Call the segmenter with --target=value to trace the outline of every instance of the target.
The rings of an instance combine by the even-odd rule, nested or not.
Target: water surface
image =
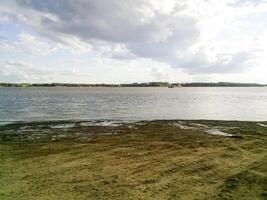
[[[267,87],[249,87],[228,88],[222,87],[210,88],[206,87],[202,88],[176,88],[172,89],[166,88],[70,88],[59,87],[55,88],[0,88],[0,122],[19,121],[35,121],[58,120],[94,120],[98,119],[123,120],[143,120],[166,119],[200,119],[223,120],[267,121]]]

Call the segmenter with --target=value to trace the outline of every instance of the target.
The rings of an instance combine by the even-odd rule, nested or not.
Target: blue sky
[[[122,83],[156,81],[181,82],[192,82],[196,81],[211,82],[223,81],[267,83],[267,1],[261,0],[224,0],[220,1],[216,0],[168,0],[164,1],[156,0],[63,0],[59,1],[49,0],[1,0],[0,5],[0,82],[62,82],[85,83]]]

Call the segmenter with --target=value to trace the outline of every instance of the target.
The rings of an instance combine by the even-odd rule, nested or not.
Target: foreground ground
[[[247,122],[197,121],[153,121],[147,122],[120,124],[121,123],[85,122],[21,123],[0,126],[0,200],[52,199],[59,200],[86,199],[168,199],[246,199],[250,200],[267,199],[267,123]]]

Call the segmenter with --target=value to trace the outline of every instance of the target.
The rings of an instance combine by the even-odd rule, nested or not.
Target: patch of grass
[[[19,199],[23,200],[38,199],[133,199],[200,199],[266,199],[267,191],[267,135],[266,128],[258,126],[253,122],[196,121],[183,121],[187,123],[199,123],[211,126],[219,126],[238,127],[238,129],[229,130],[233,134],[239,134],[243,138],[235,138],[210,135],[198,129],[186,130],[170,125],[173,121],[154,121],[137,124],[123,125],[119,127],[83,127],[78,124],[67,130],[49,128],[50,124],[27,124],[31,131],[22,129],[26,124],[4,126],[0,131],[0,135],[7,135],[9,140],[3,139],[0,143],[0,199],[7,200]],[[42,137],[33,137],[40,132],[47,133]],[[90,140],[83,140],[90,132]],[[64,133],[68,137],[54,137]],[[109,135],[102,133],[117,133]]]

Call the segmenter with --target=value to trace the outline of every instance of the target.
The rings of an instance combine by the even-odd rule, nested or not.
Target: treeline
[[[149,82],[147,83],[140,83],[122,84],[89,84],[71,83],[35,83],[31,84],[27,83],[0,83],[0,87],[168,87],[170,84],[167,82]]]
[[[119,84],[120,87],[167,87],[171,84],[167,82],[149,82],[147,83],[139,83],[123,84]]]
[[[195,83],[182,83],[181,86],[184,87],[258,87],[267,86],[267,85],[260,84],[254,83],[238,83],[226,82],[210,83],[201,83],[197,82]]]
[[[208,83],[202,83],[198,82],[192,83],[178,83],[158,82],[148,82],[146,83],[140,83],[120,84],[89,84],[69,83],[32,83],[34,84],[26,83],[0,83],[0,87],[258,87],[267,86],[267,85],[260,84],[254,83],[236,83],[228,82]]]
[[[118,87],[118,85],[116,84],[85,84],[67,83],[35,83],[31,84],[27,83],[0,83],[0,87]]]

